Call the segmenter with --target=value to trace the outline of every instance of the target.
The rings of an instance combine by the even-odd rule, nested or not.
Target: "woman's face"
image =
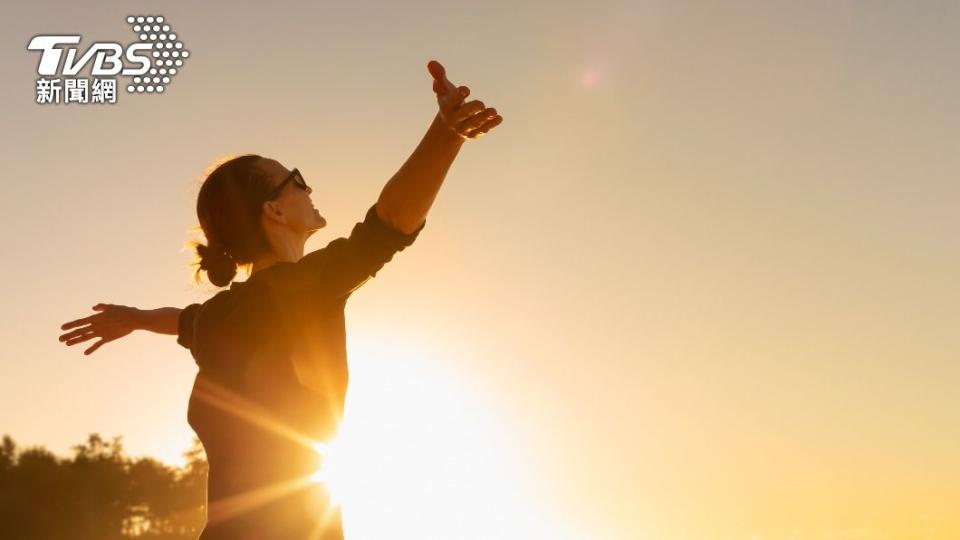
[[[325,219],[314,206],[310,196],[312,189],[303,190],[292,179],[283,188],[277,197],[271,202],[274,207],[270,209],[273,217],[284,220],[285,225],[297,232],[312,233],[326,225]],[[257,166],[270,176],[269,181],[271,186],[278,186],[292,171],[273,159],[262,158]]]

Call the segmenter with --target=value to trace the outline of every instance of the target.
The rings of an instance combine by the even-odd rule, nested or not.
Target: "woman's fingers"
[[[458,87],[453,85],[446,76],[445,68],[438,61],[430,60],[427,66],[428,70],[433,78],[433,90],[437,95],[440,106],[440,116],[445,124],[462,137],[473,138],[480,136],[502,123],[502,118],[494,108],[486,108],[482,101],[476,100],[464,103],[462,102],[469,93],[469,88],[462,86]]]
[[[444,95],[449,93],[453,93],[456,87],[446,78],[445,69],[440,63],[432,59],[427,66],[430,73],[434,80],[433,90],[439,95]]]
[[[98,316],[99,314],[94,315],[72,321],[65,323],[61,326],[61,330],[67,330],[71,328],[89,323],[93,318]]]
[[[457,109],[453,116],[454,122],[460,123],[478,113],[482,111],[486,108],[483,102],[479,100],[472,100],[464,104]]]
[[[460,86],[457,90],[455,95],[447,104],[450,110],[457,110],[457,108],[461,107],[464,100],[469,94],[470,91],[468,87],[464,86]]]
[[[477,129],[486,122],[497,115],[495,108],[486,108],[464,120],[458,124],[458,131],[467,136],[469,131]]]
[[[476,129],[468,134],[468,137],[472,138],[476,138],[481,136],[501,123],[503,119],[501,115],[498,115],[490,119],[485,122]]]
[[[462,102],[469,93],[469,89],[466,87],[461,87],[454,93],[447,95],[438,97],[438,103],[440,107],[440,112],[442,116],[449,118],[453,116],[462,106]]]
[[[438,97],[444,97],[453,96],[458,89],[453,83],[447,80],[434,80],[433,86],[433,90]]]
[[[64,345],[70,346],[87,341],[94,338],[99,337],[97,333],[93,332],[88,333],[80,335],[66,341]]]
[[[84,352],[85,355],[88,355],[92,353],[105,343],[109,341],[110,340],[102,339],[96,343],[86,350]]]
[[[66,330],[80,325],[87,324],[102,314],[98,313],[93,315],[65,323],[61,326],[61,330]],[[98,303],[92,307],[93,310],[102,312],[109,307],[114,307],[113,304]]]
[[[68,341],[78,336],[86,335],[91,332],[93,332],[92,327],[88,326],[66,333],[62,334],[59,338],[60,342]]]
[[[443,80],[445,77],[445,69],[440,62],[434,60],[430,60],[427,65],[428,70],[433,77],[437,80]]]
[[[127,315],[127,306],[103,303],[97,303],[92,309],[99,312],[93,315],[68,322],[60,326],[62,330],[74,329],[60,335],[58,340],[70,346],[96,338],[100,339],[85,351],[85,355],[91,354],[104,344],[124,335],[129,334],[131,329]]]

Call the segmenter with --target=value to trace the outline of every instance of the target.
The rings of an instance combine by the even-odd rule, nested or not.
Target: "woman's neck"
[[[269,267],[278,262],[297,262],[303,257],[304,247],[306,238],[295,239],[287,237],[288,238],[275,238],[270,242],[273,248],[271,253],[255,260],[251,269],[251,275],[259,271]]]

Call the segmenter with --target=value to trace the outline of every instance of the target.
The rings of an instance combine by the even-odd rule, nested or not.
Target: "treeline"
[[[86,443],[74,446],[72,458],[61,458],[42,447],[19,448],[10,436],[4,435],[0,452],[0,537],[21,540],[107,540],[131,538],[194,540],[200,535],[205,519],[207,461],[199,440],[195,438],[193,446],[185,455],[188,462],[184,468],[171,467],[152,458],[133,459],[124,455],[120,436],[106,442],[97,434],[91,434]]]

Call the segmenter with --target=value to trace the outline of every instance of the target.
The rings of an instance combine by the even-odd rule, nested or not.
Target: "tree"
[[[183,468],[175,468],[151,458],[130,459],[124,455],[120,436],[107,442],[99,434],[91,434],[85,444],[74,445],[72,458],[61,459],[42,447],[19,449],[11,436],[5,435],[0,446],[0,536],[28,540],[48,540],[68,538],[79,540],[109,540],[131,538],[146,538],[164,540],[196,539],[203,528],[206,516],[206,477],[208,468],[200,440],[194,438],[193,447],[184,454],[189,463]]]

